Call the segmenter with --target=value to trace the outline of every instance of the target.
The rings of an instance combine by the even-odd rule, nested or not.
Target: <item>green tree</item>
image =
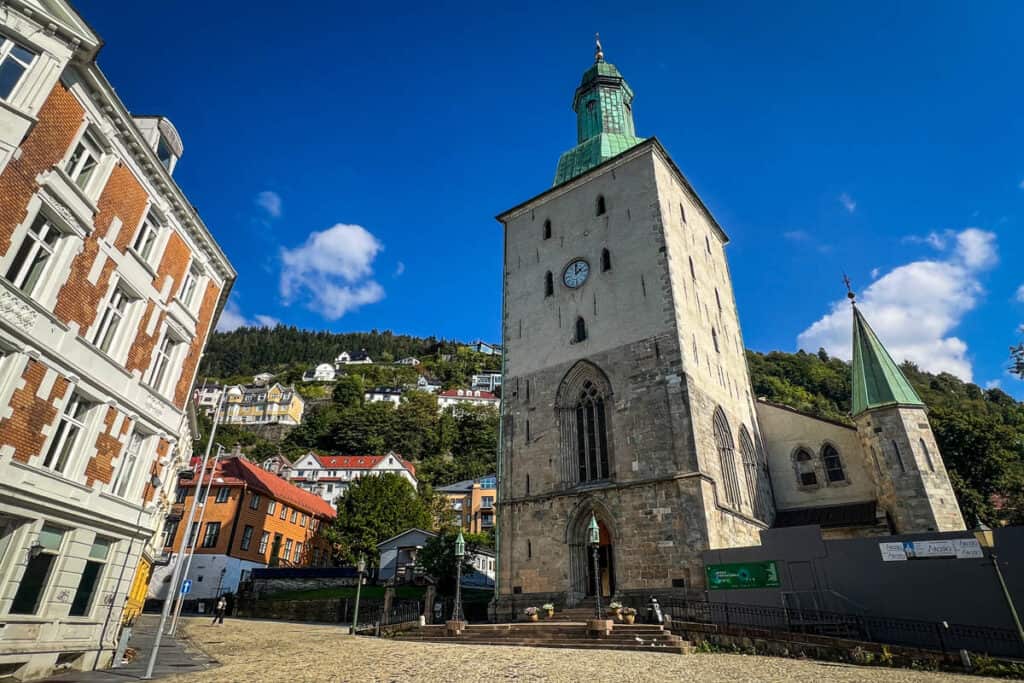
[[[332,426],[326,440],[327,447],[334,452],[345,454],[379,454],[385,452],[393,441],[395,418],[395,407],[389,402],[371,402],[362,406],[350,408],[340,411],[338,418]]]
[[[420,459],[436,454],[438,413],[436,395],[418,391],[411,391],[403,394],[403,400],[395,410],[390,448],[408,457]]]
[[[454,554],[458,529],[448,528],[439,532],[437,536],[428,540],[418,554],[417,561],[424,569],[426,573],[434,578],[437,583],[438,591],[445,595],[454,595],[458,566],[458,562]],[[480,547],[464,535],[465,545],[465,553],[462,565],[462,571],[463,575],[469,574],[475,571],[471,562],[472,554]]]
[[[342,408],[350,408],[362,406],[364,401],[365,387],[361,376],[357,375],[342,375],[336,382],[332,395],[332,399],[335,404]]]
[[[411,528],[432,529],[430,502],[421,496],[405,478],[392,473],[385,473],[379,476],[362,477],[353,482],[344,496],[337,500],[338,514],[335,521],[324,530],[335,549],[336,558],[347,564],[355,564],[360,554],[364,555],[369,566],[376,566],[378,562],[377,544]]]

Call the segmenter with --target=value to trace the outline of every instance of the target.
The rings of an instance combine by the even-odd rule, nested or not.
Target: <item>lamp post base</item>
[[[446,634],[450,636],[458,636],[464,631],[467,625],[466,621],[453,619],[445,622],[445,626]]]
[[[613,629],[613,621],[610,619],[605,619],[591,619],[587,621],[587,635],[591,638],[600,638],[610,635]]]

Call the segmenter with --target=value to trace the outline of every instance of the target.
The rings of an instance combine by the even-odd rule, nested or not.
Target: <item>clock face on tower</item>
[[[566,268],[563,275],[563,280],[565,285],[570,288],[578,288],[584,284],[589,274],[589,264],[580,258],[571,262]]]

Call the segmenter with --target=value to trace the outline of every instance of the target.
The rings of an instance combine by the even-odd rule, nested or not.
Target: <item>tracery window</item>
[[[717,408],[714,413],[713,424],[715,441],[718,452],[726,499],[731,507],[738,508],[740,504],[740,491],[738,482],[734,452],[734,444],[728,422],[721,409]]]
[[[748,495],[754,514],[760,518],[763,510],[763,504],[758,483],[758,464],[754,445],[745,426],[741,426],[739,434],[740,448]]]
[[[568,486],[583,482],[605,480],[611,477],[612,448],[610,416],[611,396],[611,387],[603,373],[591,363],[582,361],[571,369],[561,384],[556,401],[559,418],[561,478]]]
[[[586,380],[579,392],[575,411],[579,481],[589,481],[609,478],[609,467],[605,405],[604,398],[592,381]]]

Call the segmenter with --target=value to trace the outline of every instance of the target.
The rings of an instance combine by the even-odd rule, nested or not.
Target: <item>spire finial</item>
[[[600,40],[599,33],[595,33],[595,63],[604,61],[604,55],[602,50],[602,46]]]
[[[848,291],[847,296],[849,300],[850,298],[851,305],[856,305],[856,293],[852,289],[851,282],[848,276],[844,272],[843,276],[843,280],[846,287]]]

